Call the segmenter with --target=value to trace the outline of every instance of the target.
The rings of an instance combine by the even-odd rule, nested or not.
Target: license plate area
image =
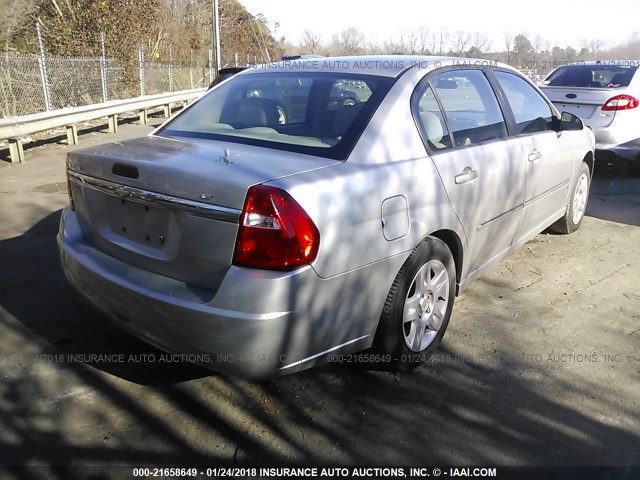
[[[113,234],[119,237],[126,243],[132,243],[137,245],[163,249],[168,245],[170,240],[169,233],[170,209],[137,201],[115,197],[109,197],[106,210],[108,228]]]
[[[565,111],[573,114],[579,117],[588,119],[592,117],[597,107],[593,105],[583,104],[566,104],[562,103],[556,105],[561,112]]]

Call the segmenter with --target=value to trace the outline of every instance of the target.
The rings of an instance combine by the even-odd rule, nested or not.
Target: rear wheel
[[[375,346],[379,352],[390,356],[392,369],[405,371],[420,365],[438,346],[447,328],[455,297],[455,266],[450,250],[444,242],[436,238],[428,237],[411,254],[396,277],[386,300],[375,340]]]
[[[586,163],[582,162],[573,183],[571,187],[571,192],[565,213],[563,216],[550,226],[550,230],[562,234],[568,234],[577,230],[581,225],[586,209],[588,200],[590,185],[590,172]]]
[[[636,176],[640,176],[640,161],[636,161],[632,162],[628,162],[627,165],[627,171],[629,175]]]

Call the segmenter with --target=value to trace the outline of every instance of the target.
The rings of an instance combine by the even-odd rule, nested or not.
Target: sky
[[[636,0],[618,0],[609,4],[605,1],[585,0],[574,2],[563,0],[529,0],[525,1],[485,0],[459,0],[440,2],[425,0],[395,0],[391,2],[334,0],[239,0],[252,15],[263,13],[276,39],[284,36],[295,45],[300,42],[306,28],[321,35],[324,44],[329,43],[332,36],[349,27],[355,27],[366,35],[368,40],[380,43],[399,37],[401,33],[422,27],[432,32],[445,30],[452,33],[459,31],[484,33],[492,40],[492,51],[504,51],[504,33],[518,34],[525,32],[531,40],[538,34],[550,43],[550,48],[557,45],[563,48],[569,45],[579,50],[582,40],[594,38],[605,40],[611,46],[628,41],[634,32],[640,32],[640,3]],[[615,10],[607,8],[608,4],[614,6]]]

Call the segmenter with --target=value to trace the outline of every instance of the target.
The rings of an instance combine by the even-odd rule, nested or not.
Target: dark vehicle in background
[[[281,61],[287,61],[313,59],[322,58],[324,57],[320,55],[308,54],[299,54],[295,55],[290,55],[281,57]]]
[[[227,67],[219,70],[218,75],[210,84],[209,89],[210,89],[228,79],[234,76],[242,71],[247,69],[247,67]]]
[[[640,76],[637,72],[640,61],[606,61],[582,62],[580,64],[560,66],[549,74],[540,85],[541,89],[560,111],[567,111],[581,118],[594,132],[596,140],[597,160],[603,163],[621,161],[626,163],[629,173],[640,175],[640,91]]]

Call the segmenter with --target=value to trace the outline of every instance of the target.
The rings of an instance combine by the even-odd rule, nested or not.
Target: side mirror
[[[584,128],[584,124],[580,118],[573,114],[568,112],[562,112],[560,121],[559,130],[564,131],[581,130]]]

